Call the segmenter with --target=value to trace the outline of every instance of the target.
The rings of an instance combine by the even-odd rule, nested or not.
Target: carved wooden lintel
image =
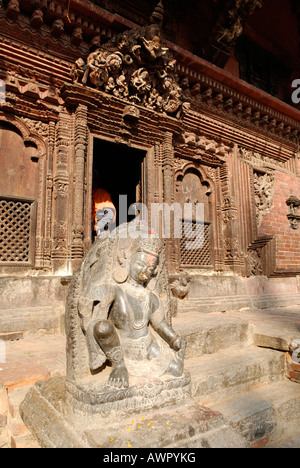
[[[133,29],[121,34],[90,54],[86,60],[81,58],[77,59],[71,71],[71,75],[74,83],[80,83],[85,86],[93,87],[130,103],[146,107],[160,113],[179,118],[188,110],[189,104],[183,101],[183,91],[179,84],[179,80],[176,71],[176,61],[168,48],[164,46],[161,31],[159,24],[154,23],[146,27]]]

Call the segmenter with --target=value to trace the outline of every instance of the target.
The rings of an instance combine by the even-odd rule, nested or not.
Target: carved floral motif
[[[45,139],[48,137],[48,133],[49,129],[48,128],[48,124],[44,123],[41,121],[37,121],[24,117],[22,119],[30,130],[32,134],[36,134],[40,136],[41,138]]]

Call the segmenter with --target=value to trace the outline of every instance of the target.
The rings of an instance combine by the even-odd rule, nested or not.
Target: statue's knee
[[[105,321],[97,322],[95,326],[94,327],[94,333],[96,337],[97,338],[103,340],[107,339],[108,338],[112,335],[114,331],[114,327],[112,323],[110,321],[106,320]]]

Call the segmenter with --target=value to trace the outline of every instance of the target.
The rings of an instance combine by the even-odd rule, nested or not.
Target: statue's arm
[[[98,318],[104,320],[107,318],[109,309],[113,302],[115,297],[115,289],[110,285],[104,284],[99,287],[95,287],[93,293],[87,297],[80,297],[78,303],[78,308],[79,316],[81,320],[81,327],[85,332],[90,321]]]
[[[150,320],[150,322],[154,330],[168,343],[170,347],[176,351],[178,351],[184,347],[184,341],[176,333],[173,329],[167,322],[165,318],[165,315],[162,303],[156,295],[152,294],[151,302],[153,311]]]
[[[115,299],[115,295],[116,291],[114,287],[111,285],[104,285],[99,291],[97,295],[97,300],[94,301],[93,312],[93,317],[94,319],[98,318],[104,320],[108,318],[110,308],[113,303]]]

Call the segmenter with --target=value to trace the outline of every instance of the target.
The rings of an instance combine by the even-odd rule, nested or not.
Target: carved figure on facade
[[[258,276],[263,274],[262,257],[262,249],[260,248],[256,248],[258,249],[253,250],[255,249],[248,250],[248,256],[250,271],[251,275]]]
[[[256,8],[262,8],[264,1],[262,0],[237,0],[233,1],[226,15],[222,17],[227,19],[225,21],[221,19],[222,26],[214,31],[214,38],[216,42],[222,47],[224,47],[229,50],[229,48],[233,46],[236,41],[242,34],[244,30],[244,25],[248,17],[252,15]]]
[[[24,117],[22,119],[30,130],[32,134],[36,134],[40,136],[39,137],[43,139],[47,139],[48,137],[49,128],[48,124],[38,121],[34,120]]]
[[[134,29],[121,34],[89,55],[85,61],[80,57],[75,63],[71,71],[73,82],[93,86],[102,91],[165,114],[174,116],[178,118],[189,108],[189,104],[183,102],[183,93],[176,70],[176,63],[169,49],[163,46],[160,20],[146,27]]]
[[[243,32],[243,27],[242,20],[239,16],[230,28],[228,29],[223,29],[220,33],[219,37],[217,39],[218,42],[222,42],[230,43],[230,44],[234,41],[239,37],[240,37]]]
[[[20,13],[20,5],[18,0],[11,0],[8,2],[7,9],[7,15],[9,19],[15,20],[17,19]]]
[[[200,135],[190,132],[184,131],[181,136],[180,146],[183,148],[187,147],[193,148],[201,153],[202,149],[205,153],[210,153],[216,155],[221,161],[225,161],[225,156],[229,151],[230,148],[222,142],[219,142],[207,137],[204,135]]]
[[[85,351],[82,356],[78,356],[78,361],[82,360],[78,373],[85,367],[89,373],[98,373],[108,362],[112,368],[107,385],[113,388],[127,388],[131,383],[130,379],[139,376],[152,380],[167,375],[179,378],[183,373],[183,361],[186,342],[176,334],[171,325],[171,301],[165,261],[164,245],[160,239],[141,231],[143,235],[135,239],[123,236],[123,230],[128,228],[125,224],[116,229],[111,237],[99,240],[93,245],[74,280],[78,285],[77,294],[69,296],[67,310],[68,329],[70,323],[79,318],[80,328],[69,330],[71,342],[80,336],[79,342],[85,337]],[[69,358],[72,362],[72,350],[69,348]]]
[[[183,299],[188,295],[190,288],[190,280],[188,277],[184,276],[177,279],[172,283],[171,288],[171,289],[173,296],[179,299]]]
[[[288,207],[288,215],[287,215],[289,222],[290,227],[295,230],[298,230],[300,219],[299,209],[300,205],[300,200],[295,196],[291,193],[291,194],[286,201],[286,203]]]
[[[255,199],[256,213],[257,223],[259,227],[264,216],[272,209],[273,205],[273,198],[275,187],[275,183],[274,185],[275,178],[273,173],[266,173],[254,172],[253,177]]]

